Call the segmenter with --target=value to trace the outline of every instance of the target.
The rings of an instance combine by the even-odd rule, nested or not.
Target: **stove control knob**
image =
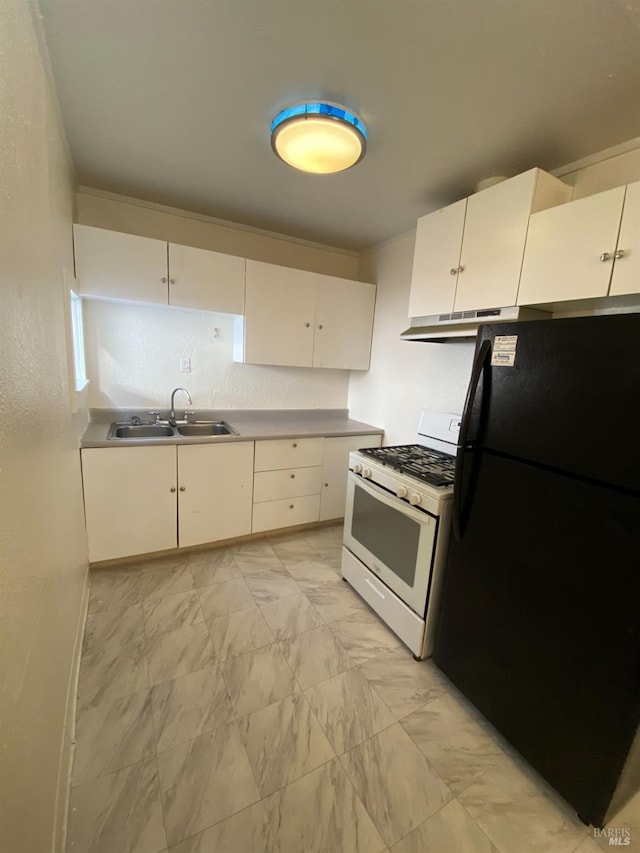
[[[409,499],[409,503],[412,505],[416,505],[420,504],[422,500],[421,495],[417,493],[414,493],[410,495]]]
[[[408,489],[404,486],[399,486],[396,491],[396,493],[397,497],[401,498],[405,498],[408,494]]]
[[[372,472],[370,468],[364,468],[363,472],[363,476],[366,478],[371,478],[372,476]]]
[[[353,469],[356,474],[360,474],[362,471],[362,465],[359,463],[355,463]]]

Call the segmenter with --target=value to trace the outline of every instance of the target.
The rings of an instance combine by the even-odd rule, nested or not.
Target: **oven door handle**
[[[350,471],[349,475],[353,483],[367,492],[373,497],[408,516],[425,525],[431,523],[434,519],[427,511],[416,509],[412,506],[376,484],[366,480]]]
[[[466,398],[459,436],[459,448],[457,453],[454,480],[453,505],[452,509],[453,517],[453,532],[456,539],[460,541],[463,531],[462,517],[464,506],[464,502],[462,493],[463,483],[464,455],[471,447],[468,436],[477,388],[491,350],[491,340],[485,339],[482,343],[475,359]]]

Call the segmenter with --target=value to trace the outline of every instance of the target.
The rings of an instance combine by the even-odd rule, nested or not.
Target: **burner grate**
[[[439,451],[428,448],[421,445],[402,445],[377,448],[366,448],[358,451],[397,471],[413,476],[434,486],[441,487],[449,486],[454,483],[455,458]]]

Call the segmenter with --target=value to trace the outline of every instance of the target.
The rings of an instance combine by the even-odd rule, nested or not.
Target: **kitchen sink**
[[[217,422],[203,422],[186,424],[177,426],[177,432],[182,436],[206,436],[233,435],[238,434],[227,423],[223,421]]]
[[[183,422],[173,426],[166,421],[162,423],[134,424],[113,422],[110,427],[107,436],[107,440],[128,439],[179,438],[184,437],[210,437],[232,435],[238,435],[237,431],[224,421],[194,421],[189,423]]]
[[[120,425],[114,422],[109,430],[108,439],[120,438],[122,439],[141,438],[174,437],[174,429],[170,426],[158,425],[154,424],[144,425]]]

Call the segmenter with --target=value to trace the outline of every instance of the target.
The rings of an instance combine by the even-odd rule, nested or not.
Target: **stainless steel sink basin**
[[[169,426],[151,424],[147,425],[120,425],[114,422],[109,430],[108,439],[119,439],[170,437],[175,435],[173,428]]]
[[[177,426],[177,431],[179,435],[187,437],[205,436],[233,435],[238,434],[225,421],[218,422],[206,422],[186,424]]]

